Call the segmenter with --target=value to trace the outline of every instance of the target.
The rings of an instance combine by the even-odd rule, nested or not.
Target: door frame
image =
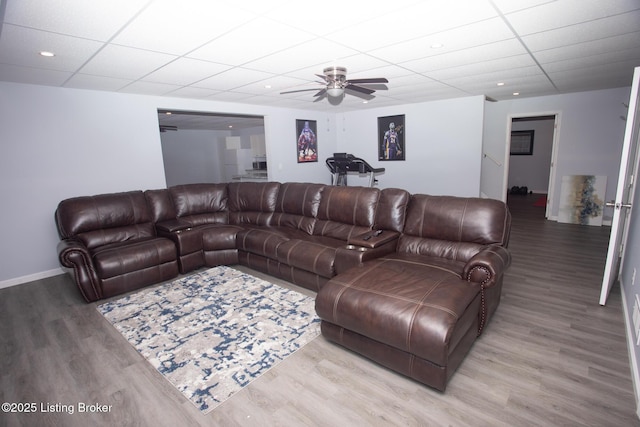
[[[554,202],[556,170],[556,167],[560,141],[559,135],[562,111],[560,110],[554,110],[545,112],[531,113],[515,113],[507,115],[506,145],[505,154],[505,164],[503,181],[504,183],[503,193],[506,201],[509,189],[509,184],[508,180],[510,167],[510,141],[513,119],[529,118],[533,119],[537,117],[548,116],[554,116],[554,128],[552,146],[552,154],[549,169],[549,183],[547,191],[547,203],[545,213],[545,218],[557,220],[557,217],[553,218],[551,216]]]

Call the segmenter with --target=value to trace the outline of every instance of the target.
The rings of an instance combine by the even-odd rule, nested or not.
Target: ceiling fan
[[[376,90],[359,85],[361,84],[375,84],[388,83],[387,78],[369,78],[346,80],[347,69],[345,67],[335,66],[324,68],[323,75],[317,74],[315,75],[323,80],[316,82],[326,86],[321,89],[304,89],[281,92],[280,94],[285,94],[309,91],[318,91],[313,96],[319,98],[315,101],[321,100],[325,95],[334,98],[342,97],[346,90],[355,92],[353,94],[372,95]],[[379,89],[386,89],[386,86],[377,88]]]

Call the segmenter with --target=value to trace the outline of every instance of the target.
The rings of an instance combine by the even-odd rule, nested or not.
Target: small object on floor
[[[529,191],[527,186],[520,186],[522,187],[517,186],[513,186],[510,191],[510,194],[515,195],[526,195],[530,192]]]
[[[542,195],[544,196],[540,196],[534,203],[533,206],[538,207],[545,207],[547,203],[547,197],[546,195]]]

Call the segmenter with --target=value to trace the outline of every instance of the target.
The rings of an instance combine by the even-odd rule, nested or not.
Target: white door
[[[600,299],[600,305],[605,305],[611,288],[617,279],[622,266],[620,265],[626,241],[628,224],[627,219],[632,206],[633,188],[638,167],[638,151],[640,128],[640,101],[639,97],[640,75],[640,66],[635,69],[626,124],[622,155],[615,200],[606,206],[614,206],[614,211],[610,238],[605,267]]]

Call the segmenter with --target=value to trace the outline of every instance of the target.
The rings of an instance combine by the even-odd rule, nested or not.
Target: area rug
[[[221,266],[182,278],[165,285],[145,290],[98,306],[99,312],[169,381],[203,412],[207,413],[272,367],[320,334],[320,322],[314,310],[314,299],[294,291],[283,288],[229,267]]]

